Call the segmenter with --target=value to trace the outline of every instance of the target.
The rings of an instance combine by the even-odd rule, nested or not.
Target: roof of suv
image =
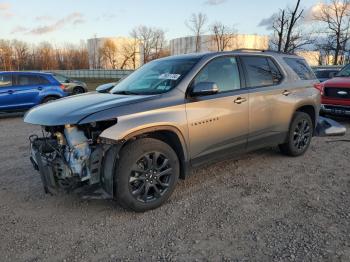
[[[297,55],[293,54],[288,54],[286,53],[269,50],[244,49],[238,49],[236,50],[220,52],[208,52],[196,53],[184,54],[166,57],[160,59],[160,60],[175,59],[173,58],[182,59],[192,59],[190,58],[197,59],[208,58],[223,55],[238,55],[236,54],[245,55],[268,55],[276,57],[278,56],[283,57],[290,57],[299,58],[303,59],[303,58]]]

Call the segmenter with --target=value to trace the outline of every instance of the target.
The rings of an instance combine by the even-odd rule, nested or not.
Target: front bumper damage
[[[90,154],[84,160],[84,156],[77,153],[77,149],[82,143],[78,144],[74,147],[68,147],[68,144],[63,146],[59,145],[59,138],[39,137],[34,135],[30,137],[30,152],[31,150],[30,160],[35,170],[39,171],[43,187],[45,193],[55,195],[62,193],[72,193],[77,194],[84,199],[113,199],[113,176],[114,166],[110,166],[116,161],[110,161],[110,163],[105,165],[103,163],[106,158],[111,158],[110,154],[115,155],[115,150],[119,147],[116,145],[110,145],[101,143],[88,146],[91,151],[84,152]],[[68,153],[64,153],[66,150]],[[74,158],[77,160],[72,160]]]

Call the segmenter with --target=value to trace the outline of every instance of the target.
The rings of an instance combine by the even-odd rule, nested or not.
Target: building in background
[[[229,38],[218,40],[216,39],[215,35],[204,35],[200,37],[199,52],[219,51],[228,51],[238,49],[263,49],[265,50],[269,48],[269,37],[261,35],[256,35],[234,34],[236,35],[224,36]],[[177,38],[170,41],[170,51],[171,55],[178,55],[183,54],[192,53],[196,52],[196,36],[190,36],[188,37]],[[226,42],[223,48],[219,47],[220,44],[217,42]]]
[[[136,39],[124,37],[105,37],[101,38],[93,38],[87,40],[87,44],[89,59],[89,69],[121,69],[132,70],[138,68],[141,64],[140,53],[142,52],[140,43]]]

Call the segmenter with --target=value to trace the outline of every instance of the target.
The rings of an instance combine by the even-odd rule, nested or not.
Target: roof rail
[[[240,49],[236,49],[232,51],[239,52],[266,52],[277,53],[284,54],[284,52],[272,50],[260,49],[252,49],[246,48],[242,48]]]

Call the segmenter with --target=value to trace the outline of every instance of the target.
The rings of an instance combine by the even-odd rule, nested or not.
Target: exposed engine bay
[[[34,135],[30,136],[31,152],[31,161],[35,168],[40,172],[45,192],[53,194],[63,191],[67,192],[78,191],[83,188],[93,188],[99,190],[103,188],[102,169],[103,158],[106,152],[110,149],[111,145],[101,142],[99,136],[103,130],[115,124],[117,121],[108,121],[106,122],[95,123],[76,126],[78,125],[70,125],[51,127],[42,127],[42,136]]]

